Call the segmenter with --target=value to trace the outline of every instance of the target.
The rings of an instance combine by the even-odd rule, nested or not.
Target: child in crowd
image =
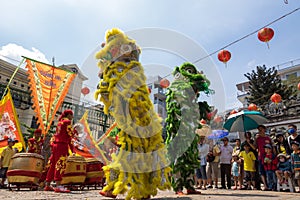
[[[241,184],[239,180],[241,179],[239,179],[240,173],[240,162],[241,162],[239,158],[237,153],[233,153],[232,158],[232,176],[234,179],[234,188],[232,189],[236,190],[238,185],[241,187]]]
[[[270,144],[267,144],[264,146],[265,150],[265,154],[264,163],[263,163],[265,171],[266,171],[267,185],[268,186],[267,190],[271,190],[276,191],[276,185],[277,179],[276,181],[275,171],[277,168],[277,162],[278,164],[277,157],[273,154],[272,150],[272,146]]]
[[[289,185],[288,184],[288,180],[291,174],[291,164],[289,160],[287,158],[285,154],[279,153],[277,156],[279,160],[278,165],[276,172],[275,172],[278,179],[280,185],[285,184]]]
[[[243,160],[244,170],[246,178],[247,184],[247,189],[249,190],[253,189],[251,187],[251,182],[254,190],[255,188],[256,190],[255,177],[255,171],[256,173],[255,163],[256,157],[252,151],[250,151],[250,146],[247,142],[244,146],[244,150],[240,153],[241,160]]]
[[[294,141],[291,143],[293,152],[292,151],[291,157],[291,161],[292,169],[294,173],[294,178],[297,182],[298,186],[300,186],[300,151],[299,149],[300,143],[296,141]],[[296,192],[300,193],[300,189]]]

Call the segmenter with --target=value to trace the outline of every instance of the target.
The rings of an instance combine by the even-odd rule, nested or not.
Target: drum
[[[98,160],[94,158],[86,158],[86,174],[85,185],[102,184],[103,182],[103,177],[104,175],[102,167],[103,167],[103,163]]]
[[[62,175],[62,179],[61,184],[63,185],[82,184],[84,183],[86,176],[86,163],[84,157],[80,156],[69,156],[66,160],[66,167]]]
[[[12,184],[34,184],[38,185],[39,180],[44,166],[44,159],[41,155],[34,153],[16,153],[11,159],[10,165],[7,172],[7,178],[9,183]]]

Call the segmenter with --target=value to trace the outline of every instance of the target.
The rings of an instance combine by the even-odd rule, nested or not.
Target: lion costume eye
[[[174,75],[175,79],[179,79],[181,76],[181,74],[179,73],[177,73]]]

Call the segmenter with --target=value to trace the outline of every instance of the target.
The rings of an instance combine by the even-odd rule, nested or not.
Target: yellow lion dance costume
[[[104,113],[112,115],[121,130],[119,134],[118,144],[120,147],[117,153],[112,155],[112,162],[103,168],[106,178],[107,184],[99,194],[114,198],[119,194],[123,194],[127,193],[126,199],[142,199],[149,198],[156,195],[158,189],[163,190],[170,188],[170,182],[168,176],[170,169],[165,146],[162,137],[162,129],[161,120],[153,109],[153,105],[149,97],[148,89],[146,85],[146,79],[142,65],[138,61],[141,50],[135,43],[135,41],[127,37],[123,32],[118,29],[112,29],[106,32],[106,42],[102,49],[95,55],[99,62],[100,72],[99,77],[101,79],[94,97],[104,103]]]

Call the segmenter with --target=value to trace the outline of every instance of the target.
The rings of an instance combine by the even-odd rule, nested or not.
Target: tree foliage
[[[276,67],[269,68],[267,69],[265,65],[261,66],[256,66],[256,71],[254,70],[253,69],[251,73],[247,73],[243,75],[249,80],[249,91],[250,97],[247,98],[247,99],[249,103],[253,103],[260,107],[261,107],[266,104],[270,103],[270,97],[275,93],[281,95],[283,101],[286,100],[290,99],[294,93],[294,90],[292,86],[290,86],[283,84],[278,72],[275,68]]]

